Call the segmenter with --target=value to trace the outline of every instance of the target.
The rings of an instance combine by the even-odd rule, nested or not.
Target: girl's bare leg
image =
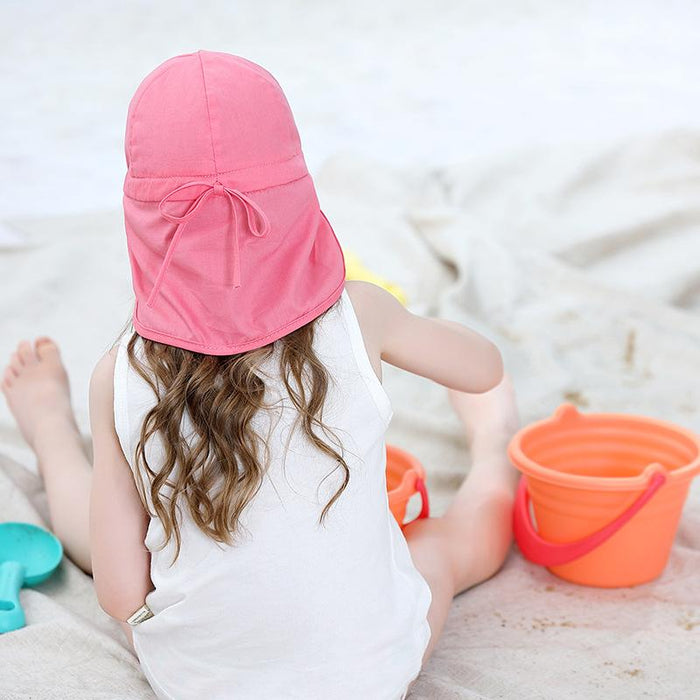
[[[88,575],[92,574],[89,534],[89,510],[92,467],[84,448],[71,404],[69,381],[56,344],[49,338],[42,336],[35,341],[34,347],[26,340],[20,342],[4,372],[0,387],[26,441],[36,454],[38,469],[44,481],[52,529],[63,545],[66,555]],[[127,623],[121,623],[128,640],[132,644],[131,629]]]
[[[511,379],[506,375],[498,386],[483,394],[468,394],[448,389],[450,402],[463,424],[471,450],[472,464],[470,471],[444,516],[413,521],[404,530],[414,563],[431,588],[433,599],[428,615],[431,632],[431,638],[423,658],[424,663],[432,653],[443,629],[454,596],[489,578],[500,569],[508,553],[512,540],[512,507],[518,474],[509,461],[506,451],[509,440],[520,425]]]

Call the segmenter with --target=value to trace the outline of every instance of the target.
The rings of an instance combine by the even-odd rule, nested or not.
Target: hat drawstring
[[[179,186],[163,197],[158,206],[161,215],[168,220],[179,224],[172,238],[163,261],[158,272],[154,285],[146,304],[152,306],[172,257],[175,247],[181,236],[186,224],[194,215],[202,204],[211,194],[224,195],[228,198],[234,217],[234,263],[233,281],[234,287],[240,287],[240,262],[238,234],[238,218],[234,198],[238,198],[245,207],[249,230],[257,237],[262,237],[269,233],[271,227],[268,219],[260,207],[238,190],[226,187],[218,181],[213,184],[197,181],[192,181]],[[162,207],[168,199],[180,190],[196,186],[202,186],[207,188],[194,199],[185,214],[179,217],[165,212]],[[262,223],[262,227],[257,226],[253,212],[257,213]]]

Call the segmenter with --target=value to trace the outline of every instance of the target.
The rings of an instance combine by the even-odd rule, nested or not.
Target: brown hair
[[[339,440],[340,453],[320,440],[313,430],[315,425],[328,432],[321,418],[328,387],[333,378],[317,356],[313,344],[316,323],[328,313],[329,309],[315,319],[276,341],[257,349],[226,356],[207,355],[152,341],[133,332],[127,344],[129,363],[154,391],[158,402],[145,415],[134,457],[134,465],[142,464],[149,477],[149,489],[155,514],[149,508],[140,469],[136,468],[139,495],[147,511],[161,520],[166,536],[163,548],[174,535],[176,542],[176,552],[171,567],[180,553],[181,539],[176,513],[178,498],[184,499],[192,519],[200,530],[216,541],[230,544],[240,528],[240,514],[259,489],[269,464],[269,446],[250,426],[255,413],[269,407],[264,402],[265,384],[258,371],[262,362],[271,356],[278,344],[280,378],[298,414],[293,427],[301,423],[304,433],[319,450],[335,459],[337,465],[324,479],[341,466],[345,473],[343,483],[322,511],[318,523],[323,524],[328,511],[346,488],[350,474]],[[165,453],[163,465],[156,473],[146,459],[146,442],[159,432]],[[186,410],[191,420],[194,433],[186,439],[181,433],[181,421]],[[140,340],[143,344],[143,362],[136,356],[135,347]],[[168,498],[163,498],[161,491],[166,483],[172,490]],[[260,464],[258,446],[264,446],[265,462]],[[177,463],[180,467],[175,482],[169,480]],[[222,487],[214,494],[213,487],[223,477]]]

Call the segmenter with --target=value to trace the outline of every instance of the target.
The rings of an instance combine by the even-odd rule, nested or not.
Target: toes
[[[53,355],[57,355],[59,351],[58,347],[54,341],[49,336],[41,336],[35,340],[36,353],[40,359],[45,359]]]
[[[36,360],[36,356],[34,353],[32,346],[30,342],[26,340],[22,340],[18,345],[16,353],[19,357],[20,362],[24,365],[30,364]]]
[[[10,357],[8,368],[13,372],[15,376],[18,376],[22,370],[24,365],[18,353],[14,351]]]
[[[2,381],[0,384],[0,386],[4,392],[10,389],[14,381],[16,375],[10,367],[7,367],[4,373]]]

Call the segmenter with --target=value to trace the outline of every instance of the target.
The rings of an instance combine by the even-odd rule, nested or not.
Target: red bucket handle
[[[401,524],[402,529],[410,523],[420,519],[429,517],[429,502],[428,493],[424,479],[420,476],[416,476],[415,485],[414,487],[421,497],[421,512],[412,520]]]
[[[513,530],[515,538],[524,557],[534,563],[548,567],[566,564],[589,553],[609,539],[641,509],[667,480],[666,474],[657,471],[653,475],[643,493],[624,512],[603,528],[577,541],[566,543],[552,543],[541,538],[532,525],[529,510],[529,496],[525,476],[521,477],[517,490],[513,515]]]
[[[427,490],[425,482],[423,478],[418,477],[416,481],[416,490],[420,493],[422,506],[421,510],[419,514],[416,519],[420,519],[429,517],[429,499]]]

